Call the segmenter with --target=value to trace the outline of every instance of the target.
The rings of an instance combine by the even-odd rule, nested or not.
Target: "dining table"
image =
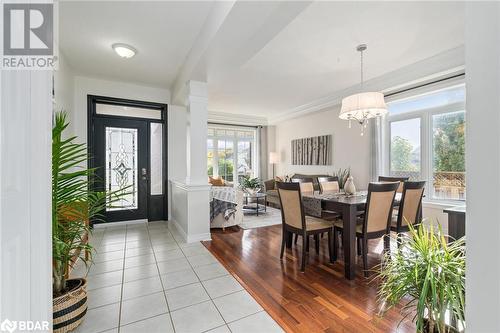
[[[358,213],[365,210],[367,198],[367,191],[359,191],[354,194],[348,195],[342,192],[328,193],[321,193],[317,192],[311,193],[302,193],[302,199],[306,214],[309,215],[319,217],[321,211],[326,212],[336,212],[341,214],[343,223],[343,236],[342,243],[344,255],[344,274],[346,279],[353,280],[356,276],[356,226]],[[398,206],[401,199],[401,194],[397,193],[394,202],[394,206]],[[388,237],[384,237],[384,248],[388,249],[390,245]]]

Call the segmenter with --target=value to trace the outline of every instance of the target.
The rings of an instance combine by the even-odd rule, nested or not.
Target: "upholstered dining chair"
[[[313,178],[292,178],[291,182],[292,181],[294,183],[299,183],[300,185],[301,192],[303,193],[307,192],[312,193],[314,192],[314,182]]]
[[[404,184],[399,209],[397,215],[393,215],[390,229],[398,234],[398,240],[400,233],[408,231],[409,229],[408,225],[419,225],[421,218],[421,209],[425,186],[426,181],[406,181]]]
[[[397,191],[398,193],[402,193],[403,189],[403,184],[404,182],[409,180],[409,177],[405,177],[387,176],[379,176],[378,179],[379,182],[400,182],[400,184]]]
[[[328,232],[328,245],[330,261],[333,263],[333,250],[332,246],[333,232],[333,223],[320,218],[306,216],[303,208],[300,183],[293,182],[289,183],[281,182],[277,182],[278,195],[280,200],[282,220],[282,239],[280,257],[282,260],[286,243],[289,238],[287,235],[296,234],[302,235],[302,252],[301,271],[304,272],[307,258],[307,241],[310,235],[316,236],[324,232]]]
[[[314,193],[314,179],[305,177],[303,178],[292,178],[292,182],[300,184],[301,193],[310,193],[308,194]],[[323,215],[322,218],[332,221],[336,219],[340,216],[337,212],[322,211]],[[319,235],[314,235],[316,252],[319,253]],[[297,244],[300,234],[295,234],[294,244]],[[309,236],[306,241],[307,247],[307,251],[309,251]]]
[[[338,177],[318,177],[318,181],[320,190],[321,193],[328,192],[339,192],[340,190],[339,182]]]
[[[361,222],[356,224],[356,237],[361,240],[364,271],[365,278],[368,276],[367,265],[367,260],[368,248],[367,243],[368,239],[375,239],[390,235],[390,229],[395,195],[400,182],[392,182],[382,183],[378,183],[370,183],[368,187],[368,191],[365,211],[364,215],[358,218]],[[343,230],[343,220],[337,220],[334,224],[334,261],[337,257],[337,234]],[[388,237],[384,237],[384,250],[389,250],[390,245]]]

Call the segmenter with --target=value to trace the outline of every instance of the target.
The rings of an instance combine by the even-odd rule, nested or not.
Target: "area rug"
[[[267,207],[267,212],[259,213],[259,217],[254,214],[248,214],[244,215],[243,220],[239,225],[242,229],[250,229],[270,226],[280,224],[282,223],[281,216],[281,211],[278,209],[270,207]]]

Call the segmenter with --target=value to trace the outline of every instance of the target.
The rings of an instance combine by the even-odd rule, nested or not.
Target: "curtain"
[[[370,122],[371,129],[370,133],[371,137],[370,143],[371,147],[370,152],[370,160],[371,164],[370,171],[370,177],[371,181],[377,181],[379,175],[385,175],[385,169],[386,157],[384,151],[385,141],[385,132],[386,122],[385,117],[377,117]]]
[[[268,176],[268,126],[258,126],[257,129],[257,150],[256,148],[257,154],[257,159],[259,167],[256,177],[258,177],[263,181],[267,180]]]

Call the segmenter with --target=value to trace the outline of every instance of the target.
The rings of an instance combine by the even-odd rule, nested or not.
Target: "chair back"
[[[299,183],[300,185],[300,189],[302,193],[314,193],[314,179],[312,178],[293,178],[292,181],[294,183]]]
[[[421,207],[425,186],[426,181],[405,181],[404,184],[400,205],[398,213],[397,225],[398,227],[405,226],[409,224],[414,224],[419,222],[419,216],[421,211]]]
[[[389,231],[392,216],[394,200],[399,183],[399,182],[382,183],[370,183],[368,189],[368,193],[365,214],[365,219],[363,227],[363,233],[379,233],[383,234]]]
[[[399,181],[400,183],[400,184],[397,191],[398,193],[402,193],[403,191],[403,184],[404,182],[409,180],[409,177],[405,177],[387,176],[379,176],[378,179],[379,182],[384,182],[382,183],[389,182],[395,182]]]
[[[339,184],[338,177],[318,177],[318,181],[320,188],[321,193],[326,192],[339,192],[340,190]]]
[[[305,217],[302,205],[301,193],[300,184],[296,182],[286,183],[288,182],[276,182],[281,208],[282,221],[283,225],[287,225],[297,229],[305,230]]]

